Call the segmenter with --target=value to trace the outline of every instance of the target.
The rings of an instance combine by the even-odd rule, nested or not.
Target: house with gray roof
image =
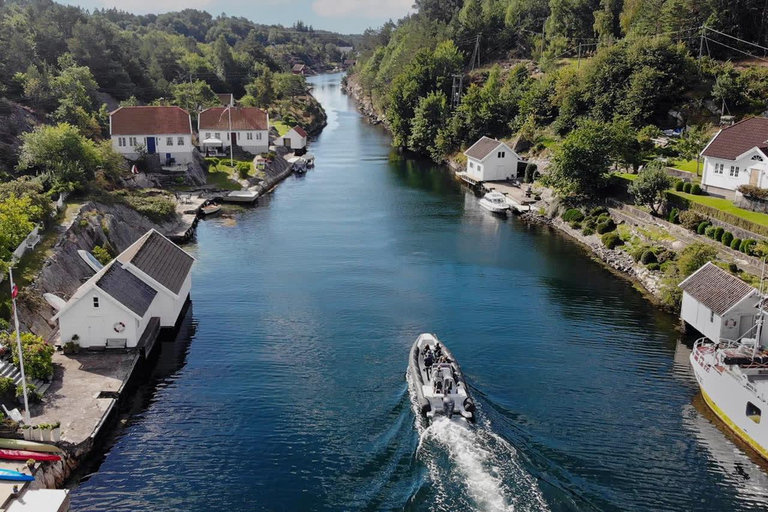
[[[467,158],[467,166],[463,174],[473,182],[501,181],[517,177],[517,170],[520,159],[519,155],[504,142],[484,136],[463,153]]]
[[[58,321],[61,344],[74,340],[83,348],[131,348],[139,346],[146,332],[163,327],[174,327],[189,297],[191,286],[191,270],[194,259],[182,249],[155,230],[150,230],[82,285],[77,290],[51,320]]]
[[[688,326],[692,327],[711,340],[717,342],[723,340],[735,340],[754,337],[757,308],[761,298],[758,290],[711,262],[710,261],[678,285],[683,291],[680,317]]]

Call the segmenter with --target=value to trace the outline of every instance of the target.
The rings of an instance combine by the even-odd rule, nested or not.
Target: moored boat
[[[217,213],[221,210],[221,206],[220,205],[215,203],[212,203],[205,206],[201,207],[201,213],[204,215],[211,215]]]
[[[482,197],[479,202],[482,207],[493,213],[502,214],[507,212],[509,208],[505,195],[499,192],[491,191]]]
[[[460,368],[453,355],[433,334],[425,333],[420,335],[411,348],[409,363],[409,369],[420,413],[428,418],[443,415],[449,418],[457,415],[469,421],[474,421],[475,405],[472,399]]]
[[[54,445],[32,441],[18,439],[0,438],[0,449],[26,450],[38,452],[53,453],[63,453],[63,451],[58,447]]]
[[[0,468],[0,480],[10,481],[29,482],[36,480],[33,476],[20,472],[12,470]]]
[[[57,461],[61,459],[61,456],[51,453],[41,453],[32,451],[24,450],[0,449],[0,459],[7,460],[15,460],[26,461],[31,459],[37,461],[43,462],[44,461]]]

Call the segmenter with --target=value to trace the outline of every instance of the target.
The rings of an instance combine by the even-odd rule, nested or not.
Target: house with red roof
[[[295,126],[279,138],[276,142],[287,148],[294,150],[294,152],[300,152],[306,149],[308,135],[306,131],[299,126]]]
[[[193,160],[192,130],[191,118],[186,110],[176,106],[132,106],[121,107],[110,113],[110,135],[114,149],[128,159],[135,160],[143,153],[159,155],[161,163],[168,165],[175,163],[187,164]]]
[[[702,186],[709,194],[733,199],[739,185],[751,185],[768,189],[768,118],[757,117],[743,120],[735,124],[722,129],[716,134],[702,152],[704,163]]]
[[[267,152],[269,147],[269,117],[267,111],[254,107],[212,107],[201,112],[198,118],[198,129],[201,152],[228,152],[231,142],[245,151],[254,155]]]

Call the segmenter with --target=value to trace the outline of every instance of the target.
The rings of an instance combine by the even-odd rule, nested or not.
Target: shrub
[[[603,214],[608,214],[608,211],[606,207],[602,206],[598,206],[589,211],[589,217],[598,217]]]
[[[680,215],[680,223],[686,228],[693,231],[697,230],[702,221],[706,220],[704,217],[696,212],[689,210],[685,210]]]
[[[655,253],[651,250],[647,250],[642,253],[640,260],[641,263],[646,265],[650,263],[657,263],[657,258]]]
[[[582,224],[587,228],[589,228],[593,230],[597,227],[597,223],[596,219],[592,218],[587,218],[585,222]]]
[[[705,221],[701,222],[696,230],[699,235],[703,235],[706,233],[706,229],[711,225],[711,222],[705,220]]]
[[[741,244],[742,240],[739,238],[734,238],[731,243],[730,246],[731,249],[738,250]]]
[[[682,252],[677,262],[678,270],[683,277],[687,277],[697,270],[702,266],[708,262],[716,259],[717,255],[717,250],[713,247],[707,244],[701,243],[695,243],[686,247]]]
[[[572,221],[571,220],[570,225],[573,229],[581,230],[582,226],[581,222],[577,221]]]
[[[692,188],[692,186],[690,182],[686,182],[683,186],[683,192],[688,193],[690,193]]]
[[[738,266],[734,263],[732,262],[728,264],[728,269],[730,272],[735,274],[738,273]]]
[[[677,254],[674,251],[666,249],[662,249],[656,252],[657,263],[663,264],[669,261],[673,261],[677,258]]]
[[[16,385],[14,379],[9,377],[0,377],[0,396],[11,396],[15,393],[15,389]]]
[[[65,343],[62,347],[63,353],[68,355],[71,354],[75,354],[79,353],[80,349],[80,345],[75,341],[70,341]]]
[[[643,254],[648,250],[647,246],[639,245],[641,246],[637,246],[633,247],[629,250],[630,257],[631,256],[635,262],[639,262]]]
[[[734,237],[732,233],[727,231],[725,231],[722,235],[721,239],[720,240],[723,245],[730,247],[731,242],[732,242]]]
[[[716,227],[712,226],[708,226],[705,230],[705,234],[708,238],[715,239]]]
[[[661,267],[660,267],[659,263],[651,263],[647,265],[646,264],[647,269],[651,271],[656,271],[660,270]]]
[[[747,239],[742,241],[739,248],[740,252],[742,252],[748,255],[752,255],[753,249],[757,243],[757,241],[753,239]]]
[[[679,192],[682,191],[683,191],[684,186],[684,182],[680,181],[677,181],[675,184],[675,190]]]
[[[583,235],[587,236],[591,235],[595,233],[594,228],[586,227],[584,227],[582,231]]]
[[[607,213],[601,213],[597,218],[597,224],[605,222],[611,218],[609,214]]]
[[[52,357],[54,352],[54,347],[46,343],[42,338],[31,333],[22,333],[21,337],[26,375],[30,378],[35,379],[48,379],[52,377],[53,371]],[[11,333],[0,334],[0,343],[11,346],[15,339],[15,335]],[[13,350],[13,364],[19,367],[18,351]]]
[[[98,245],[93,247],[92,252],[93,256],[103,265],[108,264],[112,260],[112,256],[107,248],[103,246]]]
[[[618,233],[614,231],[610,231],[602,235],[601,240],[604,245],[609,249],[614,249],[619,246],[623,245],[625,243],[621,239]]]
[[[598,234],[603,234],[614,231],[616,229],[616,225],[614,221],[610,218],[607,220],[597,225],[596,230]]]
[[[714,239],[719,242],[722,240],[722,236],[723,236],[725,232],[724,228],[718,226],[718,227],[715,228],[714,235]]]
[[[680,213],[678,208],[673,208],[670,213],[668,219],[668,221],[675,224],[679,224],[680,222]]]
[[[3,318],[0,318],[0,332],[4,332],[9,330],[10,328],[9,322]]]
[[[161,222],[173,218],[176,212],[176,203],[169,195],[161,191],[147,189],[138,191],[119,190],[113,193],[113,197],[126,203],[139,213],[155,221]]]
[[[584,220],[585,216],[581,210],[576,208],[566,210],[562,215],[562,219],[567,222],[580,221]]]
[[[743,196],[749,199],[756,200],[764,200],[768,199],[768,189],[764,189],[756,186],[750,185],[740,185],[737,189]]]
[[[702,194],[702,190],[699,184],[693,184],[691,188],[691,193],[694,195],[700,195]]]
[[[27,382],[28,399],[30,403],[36,403],[42,401],[42,396],[36,391],[36,387],[32,382]],[[22,384],[16,385],[16,396],[19,400],[23,398],[23,388]]]

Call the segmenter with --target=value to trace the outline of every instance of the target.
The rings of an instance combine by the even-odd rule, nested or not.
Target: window
[[[119,137],[118,140],[118,145],[119,147],[123,147],[126,145],[126,141],[125,137]]]
[[[474,168],[474,166],[473,162],[470,161],[469,164],[469,168]]]
[[[724,164],[715,164],[714,167],[714,172],[717,174],[724,174]]]
[[[730,177],[738,177],[739,173],[739,167],[737,166],[730,166]]]
[[[173,137],[167,137],[166,140],[166,145],[169,146],[173,146]]]
[[[184,146],[184,137],[178,137],[177,140],[177,145],[180,146]]]
[[[751,402],[747,402],[746,409],[746,414],[749,419],[758,424],[760,423],[761,417],[761,410]]]
[[[93,297],[93,307],[95,308],[99,308],[99,298],[97,297]]]
[[[129,144],[130,146],[135,147],[138,145],[137,138],[135,137],[129,137]]]
[[[505,153],[504,151],[500,151],[499,153],[498,151],[497,157],[499,158],[503,158],[505,157]]]
[[[713,322],[714,320],[714,312],[712,311],[710,311],[710,322]]]
[[[253,134],[252,132],[248,132],[246,135],[247,140],[253,140]]]
[[[211,134],[210,132],[206,132],[206,139],[210,139],[211,138]]]
[[[759,155],[754,155],[751,159],[751,160],[755,161],[759,161],[761,162],[765,160]]]
[[[221,140],[220,132],[216,132],[215,134],[215,138]]]
[[[260,132],[256,134],[256,139],[258,140],[262,140],[262,133]]]

